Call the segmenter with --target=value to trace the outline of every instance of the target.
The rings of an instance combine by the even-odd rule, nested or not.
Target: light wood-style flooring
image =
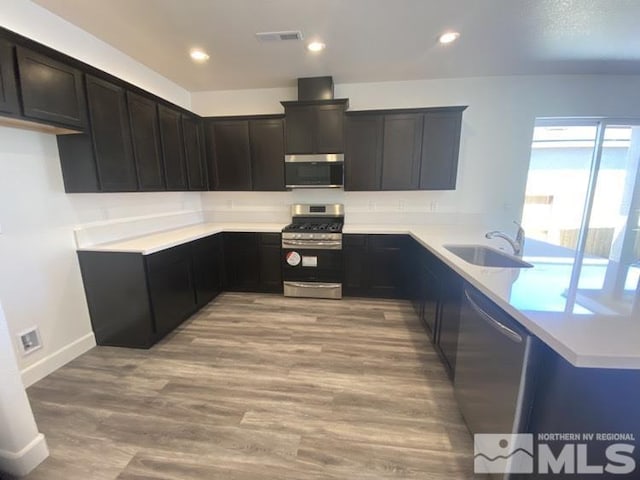
[[[444,480],[472,478],[472,440],[458,411],[449,379],[408,302],[364,299],[323,300],[293,299],[275,295],[224,293],[175,332],[149,351],[103,347],[96,347],[27,390],[39,428],[47,438],[52,455],[26,479],[67,480],[140,480],[385,479],[400,478]]]

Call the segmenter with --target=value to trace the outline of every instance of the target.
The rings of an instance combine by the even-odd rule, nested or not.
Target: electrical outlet
[[[32,327],[32,328],[21,333],[17,336],[19,337],[23,355],[27,355],[41,348],[42,348],[42,342],[40,336],[39,331],[37,327]]]
[[[368,210],[371,211],[375,211],[376,207],[376,203],[374,201],[370,200],[369,199],[368,206]]]
[[[398,211],[404,211],[406,206],[406,202],[403,200],[399,200],[398,203]]]
[[[437,209],[437,202],[436,200],[432,200],[430,203],[430,210],[431,212],[435,212]]]

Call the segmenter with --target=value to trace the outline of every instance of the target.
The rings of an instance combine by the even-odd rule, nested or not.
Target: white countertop
[[[563,291],[568,285],[568,277],[571,265],[555,263],[548,258],[529,256],[525,246],[524,260],[535,266],[527,269],[491,268],[469,264],[444,248],[448,244],[485,244],[497,247],[507,246],[499,240],[486,240],[483,233],[488,230],[480,227],[414,225],[356,225],[346,223],[343,233],[384,234],[409,234],[477,289],[483,293],[530,331],[575,366],[588,367],[640,369],[640,319],[627,314],[603,314],[593,313],[586,309],[576,309],[572,312],[565,312]],[[80,249],[86,251],[132,252],[145,255],[224,231],[269,232],[280,232],[285,225],[278,223],[204,223],[119,241],[96,245]]]
[[[175,246],[222,232],[266,232],[279,233],[286,224],[282,223],[202,223],[185,227],[163,231],[147,235],[111,242],[93,245],[78,249],[78,251],[93,251],[131,253],[139,253],[143,255],[149,255]]]

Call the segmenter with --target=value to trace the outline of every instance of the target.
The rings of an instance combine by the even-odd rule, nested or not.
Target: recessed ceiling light
[[[313,41],[307,45],[307,49],[312,52],[319,52],[323,50],[326,46],[324,43],[317,41]]]
[[[449,31],[442,34],[438,39],[441,44],[448,44],[453,42],[459,38],[461,33],[453,31]]]
[[[191,57],[193,61],[201,63],[207,61],[210,57],[206,52],[200,49],[192,49],[190,52],[190,57]]]

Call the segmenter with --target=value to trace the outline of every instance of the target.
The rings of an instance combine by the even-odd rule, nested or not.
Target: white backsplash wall
[[[458,224],[463,223],[486,224],[487,220],[484,215],[460,214],[456,204],[456,195],[452,192],[347,192],[337,189],[301,189],[288,192],[207,192],[202,194],[202,203],[206,221],[289,222],[291,217],[289,208],[292,203],[341,203],[345,205],[346,221],[350,223],[367,224],[392,223],[397,224]]]

